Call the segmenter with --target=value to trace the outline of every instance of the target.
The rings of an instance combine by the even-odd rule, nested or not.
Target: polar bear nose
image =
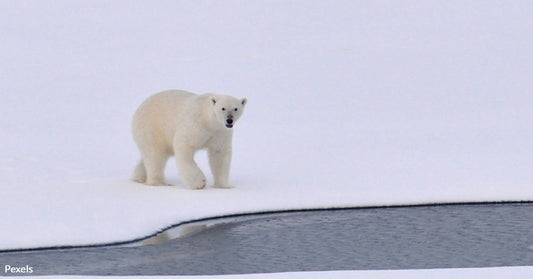
[[[229,117],[226,121],[228,125],[229,123],[231,125],[233,122],[234,121],[230,118]]]

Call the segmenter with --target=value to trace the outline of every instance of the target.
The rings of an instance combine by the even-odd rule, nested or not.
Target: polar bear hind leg
[[[167,155],[159,153],[155,153],[157,154],[144,155],[143,160],[146,172],[146,178],[145,185],[151,185],[155,186],[160,185],[164,185],[169,186],[165,181],[164,173],[165,167],[169,157]]]
[[[135,168],[132,176],[132,180],[136,182],[143,183],[147,182],[146,181],[146,170],[143,159],[141,158]]]

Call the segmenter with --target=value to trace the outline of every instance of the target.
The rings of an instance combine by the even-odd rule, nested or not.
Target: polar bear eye
[[[222,111],[225,111],[225,108],[222,108]]]
[[[238,111],[238,108],[233,109],[236,111]]]

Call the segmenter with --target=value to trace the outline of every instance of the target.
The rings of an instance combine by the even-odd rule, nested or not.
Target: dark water
[[[459,205],[314,211],[266,215],[215,225],[188,236],[157,244],[134,247],[115,247],[0,253],[0,276],[4,275],[4,265],[19,266],[31,266],[35,275],[187,275],[329,270],[392,269],[404,269],[515,266],[533,265],[533,203],[515,204]]]

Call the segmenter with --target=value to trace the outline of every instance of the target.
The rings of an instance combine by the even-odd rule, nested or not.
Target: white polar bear
[[[194,155],[197,150],[208,148],[209,163],[214,177],[214,187],[223,188],[231,188],[228,183],[232,151],[232,127],[242,114],[247,100],[225,95],[209,94],[198,95],[189,92],[178,90],[170,90],[155,94],[143,102],[134,114],[132,125],[133,136],[142,156],[134,171],[132,179],[137,182],[144,183],[148,185],[166,185],[164,175],[165,166],[170,156],[174,155],[181,179],[186,186],[193,189],[200,189],[206,187],[206,178],[194,160]]]

